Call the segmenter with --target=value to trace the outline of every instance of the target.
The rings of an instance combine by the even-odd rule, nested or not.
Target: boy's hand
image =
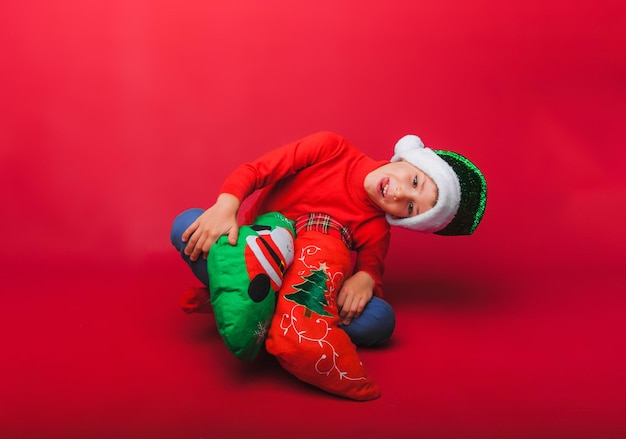
[[[240,204],[239,200],[235,196],[228,194],[221,194],[215,204],[198,217],[185,231],[182,236],[183,242],[188,242],[184,251],[192,261],[196,261],[201,254],[206,260],[210,247],[223,235],[228,235],[228,240],[231,245],[235,245],[238,237],[239,227],[237,220],[237,214]]]
[[[371,275],[364,271],[360,271],[345,280],[337,296],[337,306],[339,310],[339,324],[348,325],[351,320],[360,316],[367,303],[371,300],[375,283]]]

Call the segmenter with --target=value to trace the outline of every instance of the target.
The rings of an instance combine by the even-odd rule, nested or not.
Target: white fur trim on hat
[[[457,212],[460,203],[461,191],[458,178],[452,167],[431,149],[426,147],[418,136],[412,135],[406,135],[397,142],[391,162],[403,160],[414,165],[431,177],[438,189],[438,196],[435,206],[423,213],[407,218],[395,218],[388,214],[386,216],[388,222],[392,225],[399,226],[413,230],[424,232],[435,232],[442,229],[451,222]]]

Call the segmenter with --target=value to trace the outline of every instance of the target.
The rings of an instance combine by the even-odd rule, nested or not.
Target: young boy
[[[260,196],[245,216],[245,223],[250,224],[261,213],[277,211],[296,222],[296,232],[313,229],[336,234],[348,248],[356,253],[353,274],[343,282],[336,299],[341,326],[357,346],[373,346],[383,344],[391,335],[396,324],[392,308],[382,298],[382,278],[392,225],[423,232],[445,235],[467,235],[473,233],[483,216],[486,203],[486,182],[480,170],[468,160],[457,153],[427,149],[417,136],[408,135],[398,141],[391,161],[375,161],[359,151],[339,135],[328,132],[319,132],[265,154],[256,160],[239,166],[225,181],[215,204],[207,210],[191,209],[180,214],[174,221],[171,238],[174,245],[204,285],[209,286],[205,259],[211,246],[221,235],[228,235],[229,243],[236,243],[239,227],[237,216],[241,203],[256,190],[262,189]],[[192,295],[184,298],[186,312],[202,311],[209,298],[207,290],[194,289]]]

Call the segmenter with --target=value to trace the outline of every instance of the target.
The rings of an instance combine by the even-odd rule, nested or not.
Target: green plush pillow
[[[211,247],[208,258],[208,267],[210,295],[218,330],[228,349],[240,359],[248,361],[255,359],[264,343],[276,305],[276,293],[281,285],[285,271],[294,260],[294,241],[295,233],[293,223],[281,214],[276,212],[271,212],[258,217],[252,225],[241,225],[237,244],[233,246],[228,243],[228,236],[223,236]]]

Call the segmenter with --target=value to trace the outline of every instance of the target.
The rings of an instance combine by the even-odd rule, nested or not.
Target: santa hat
[[[438,198],[434,207],[423,213],[407,218],[397,218],[387,215],[387,220],[390,224],[418,231],[435,233],[441,235],[468,235],[473,233],[483,216],[486,205],[486,182],[482,173],[471,161],[459,154],[451,151],[435,150],[424,146],[420,138],[414,135],[406,135],[397,142],[391,162],[403,160],[414,165],[431,177],[438,189]]]

